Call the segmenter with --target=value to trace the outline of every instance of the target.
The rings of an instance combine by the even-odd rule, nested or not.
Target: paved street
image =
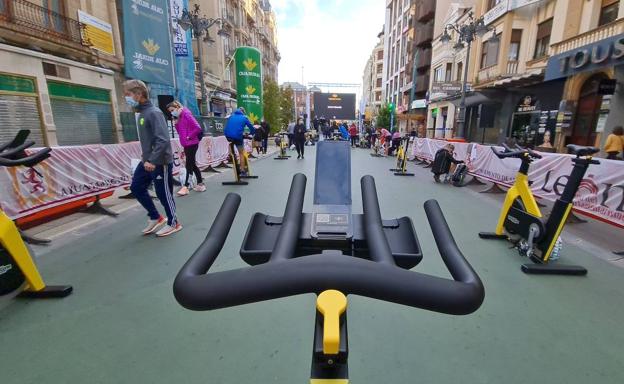
[[[252,213],[259,211],[281,216],[293,173],[302,172],[308,176],[305,210],[311,208],[314,179],[314,149],[306,146],[306,160],[275,161],[268,158],[253,163],[253,172],[261,176],[245,187],[224,187],[219,182],[233,176],[230,171],[209,179],[207,192],[176,199],[184,231],[165,239],[139,236],[146,217],[139,207],[128,209],[116,219],[106,219],[46,249],[39,248],[41,272],[48,283],[72,283],[76,291],[66,299],[45,301],[15,300],[0,310],[0,355],[3,383],[305,383],[309,376],[315,299],[313,294],[209,312],[190,312],[177,305],[172,295],[172,284],[176,273],[205,235],[227,191],[237,191],[243,199],[229,238],[215,267],[222,270],[244,266],[237,253]],[[583,245],[586,241],[576,239],[574,226],[566,233],[562,260],[585,265],[590,272],[586,277],[530,276],[520,272],[521,258],[505,243],[478,239],[477,231],[493,229],[502,197],[479,194],[476,187],[457,188],[433,183],[429,170],[409,164],[417,177],[393,177],[388,170],[394,163],[389,159],[371,158],[368,150],[354,149],[352,161],[353,210],[361,212],[360,177],[371,173],[376,179],[383,218],[409,215],[413,220],[425,257],[415,270],[447,276],[426,221],[422,203],[431,198],[437,198],[460,247],[483,281],[487,292],[483,306],[472,315],[459,317],[438,314],[355,296],[349,296],[350,375],[353,383],[620,383],[624,381],[624,333],[620,329],[624,315],[624,270],[608,260],[617,258],[598,244]]]

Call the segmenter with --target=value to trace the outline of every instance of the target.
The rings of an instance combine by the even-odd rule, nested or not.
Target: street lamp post
[[[464,42],[466,49],[466,54],[464,70],[462,82],[461,97],[459,109],[459,115],[457,119],[457,133],[456,137],[463,138],[465,133],[465,119],[466,107],[465,103],[467,83],[471,46],[476,37],[481,37],[493,29],[485,25],[483,16],[475,20],[471,11],[468,16],[468,22],[460,25],[456,24],[447,24],[441,37],[440,41],[445,44],[449,43],[451,39],[449,31],[454,31],[458,34],[458,39],[453,47],[457,52],[464,48]],[[497,38],[496,33],[488,40],[493,43]]]
[[[203,62],[202,43],[199,39],[203,36],[203,42],[212,43],[216,41],[209,35],[209,29],[214,25],[218,23],[220,27],[216,34],[224,38],[230,35],[224,27],[226,21],[221,18],[207,18],[200,15],[200,6],[195,3],[193,11],[184,9],[180,18],[177,19],[177,23],[184,31],[191,30],[193,35],[197,40],[199,63],[199,74],[201,93],[201,97],[200,112],[203,116],[207,115],[207,94],[205,82],[203,76]]]

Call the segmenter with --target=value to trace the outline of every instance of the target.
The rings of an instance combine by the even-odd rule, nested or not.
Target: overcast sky
[[[281,56],[278,75],[280,84],[287,81],[302,82],[302,66],[304,66],[304,82],[361,83],[364,66],[377,41],[377,34],[382,31],[385,15],[385,0],[270,0],[277,17],[278,45]]]

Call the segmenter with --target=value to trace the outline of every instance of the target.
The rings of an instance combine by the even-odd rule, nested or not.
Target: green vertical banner
[[[169,30],[170,26],[167,0],[123,0],[124,49],[125,63],[125,75],[129,78],[139,79],[148,82],[170,85],[174,85],[173,70],[173,61],[171,41]]]
[[[262,64],[261,54],[258,49],[251,47],[238,47],[235,53],[236,76],[237,90],[237,101],[238,107],[243,107],[247,115],[252,123],[260,122],[263,116]]]

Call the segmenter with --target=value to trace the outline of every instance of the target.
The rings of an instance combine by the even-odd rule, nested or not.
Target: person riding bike
[[[224,135],[229,142],[235,145],[241,158],[245,154],[244,139],[244,131],[245,127],[248,127],[252,136],[255,132],[255,129],[253,125],[246,116],[244,108],[241,107],[234,111],[227,121],[224,131]],[[242,176],[246,176],[248,172],[247,165],[241,162],[240,169]]]

